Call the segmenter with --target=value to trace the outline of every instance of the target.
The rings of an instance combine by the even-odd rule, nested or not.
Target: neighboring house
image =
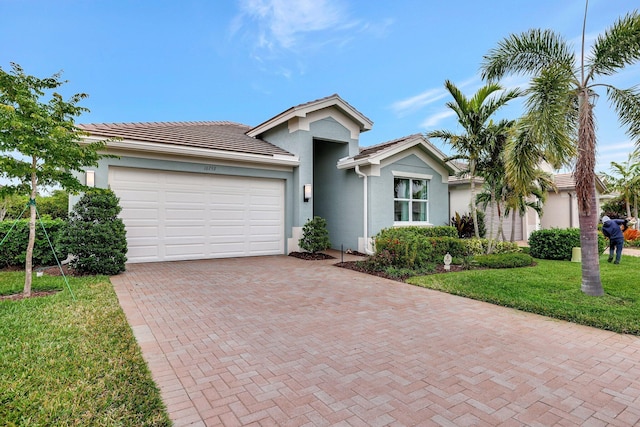
[[[371,238],[383,228],[397,225],[441,225],[448,222],[448,177],[454,170],[442,160],[446,157],[419,134],[370,147],[359,148],[359,134],[372,129],[372,122],[337,94],[293,107],[254,127],[228,122],[139,123],[79,125],[88,135],[87,140],[119,138],[108,143],[107,152],[119,157],[101,159],[97,169],[85,171],[87,182],[103,188],[111,188],[120,199],[122,210],[121,216],[126,226],[130,262],[142,262],[283,254],[299,250],[298,243],[304,223],[315,215],[327,219],[331,242],[334,248],[356,249],[362,252],[371,251]]]
[[[540,224],[542,229],[555,228],[579,228],[578,205],[576,195],[576,184],[572,173],[565,173],[563,174],[554,174],[554,180],[557,188],[557,192],[550,192],[544,205],[543,210],[543,214],[540,219]],[[596,199],[600,201],[600,198],[606,190],[604,183],[596,175]]]
[[[550,191],[542,208],[542,215],[538,215],[536,211],[529,208],[524,216],[516,215],[515,220],[514,235],[514,241],[527,240],[532,232],[539,229],[562,228],[579,228],[578,209],[575,187],[575,181],[571,173],[553,174],[557,191]],[[470,178],[451,176],[449,180],[450,204],[450,217],[454,216],[456,211],[461,215],[470,212]],[[505,237],[510,241],[512,226],[512,214],[504,220],[503,227]],[[601,180],[596,177],[596,196],[599,200],[605,191],[605,186]],[[487,206],[485,214],[487,237],[489,236],[491,214]],[[482,191],[483,179],[476,176],[476,193]],[[494,214],[493,230],[495,237],[498,229],[497,214]]]
[[[522,216],[517,213],[514,218],[512,211],[503,221],[503,230],[506,240],[512,240],[517,241],[528,240],[529,235],[538,228],[538,219],[537,215],[533,209],[527,209],[526,215]],[[449,192],[450,218],[453,218],[457,212],[462,216],[471,212],[470,202],[471,196],[470,180],[469,177],[463,177],[451,176],[449,179]],[[486,237],[490,237],[490,231],[493,230],[493,237],[500,239],[502,236],[498,236],[499,220],[497,209],[491,214],[489,206],[485,209],[478,202],[477,206],[485,215],[485,221]],[[477,176],[475,179],[476,195],[483,191],[484,180]],[[511,238],[512,231],[515,235]],[[515,217],[515,224],[512,224]],[[493,226],[490,224],[493,219]]]

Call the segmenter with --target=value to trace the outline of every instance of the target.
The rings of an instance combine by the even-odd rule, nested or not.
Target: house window
[[[428,180],[424,179],[417,179],[394,177],[394,221],[397,223],[415,223],[420,222],[427,223],[429,219],[428,216]]]

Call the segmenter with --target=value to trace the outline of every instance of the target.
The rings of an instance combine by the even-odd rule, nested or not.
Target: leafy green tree
[[[612,174],[601,173],[610,189],[610,191],[614,191],[618,192],[625,202],[626,216],[631,218],[631,206],[632,202],[637,207],[636,202],[640,188],[640,153],[636,151],[629,154],[626,162],[611,162],[610,165]],[[633,209],[636,210],[634,214],[637,216],[637,209]]]
[[[124,223],[118,216],[121,211],[119,200],[111,190],[94,188],[88,191],[82,196],[73,209],[66,227],[60,235],[58,242],[60,249],[65,253],[71,254],[73,258],[70,265],[80,273],[114,275],[125,270],[127,248],[126,233]]]
[[[566,40],[551,30],[536,29],[507,37],[485,55],[482,67],[483,78],[494,81],[512,73],[529,75],[533,77],[528,89],[527,112],[522,121],[529,138],[540,147],[544,147],[551,164],[568,162],[567,154],[577,150],[578,155],[574,171],[579,211],[580,234],[582,251],[582,291],[587,294],[597,296],[604,294],[600,277],[597,227],[599,218],[595,187],[595,168],[596,136],[593,109],[594,98],[598,87],[604,88],[610,101],[630,136],[637,141],[640,136],[640,88],[619,89],[599,79],[609,76],[640,60],[640,15],[636,12],[629,13],[598,37],[593,46],[589,57],[585,57],[584,43],[588,5],[587,0],[584,19],[581,54],[577,57]]]
[[[105,141],[88,144],[80,144],[81,131],[75,126],[74,118],[89,110],[77,105],[87,94],[75,94],[67,102],[54,90],[64,84],[59,73],[47,78],[39,78],[25,74],[19,65],[12,63],[12,69],[9,73],[0,67],[0,176],[13,182],[0,189],[0,196],[13,193],[28,194],[30,201],[30,224],[29,239],[26,251],[24,296],[31,296],[33,250],[35,239],[36,227],[36,197],[40,187],[57,185],[72,192],[85,188],[73,174],[89,166],[96,166],[101,156],[98,152],[106,146]]]
[[[476,201],[475,178],[477,174],[477,166],[483,151],[490,143],[491,133],[486,131],[492,115],[500,108],[522,93],[518,90],[512,90],[504,92],[500,85],[493,83],[488,84],[479,89],[472,98],[468,98],[448,79],[445,83],[445,87],[452,97],[454,101],[447,102],[446,106],[455,112],[459,123],[465,131],[461,135],[445,130],[430,131],[425,135],[429,138],[439,138],[450,144],[457,154],[445,160],[465,160],[468,164],[468,174],[471,186],[471,210],[476,238],[480,238],[478,226]]]

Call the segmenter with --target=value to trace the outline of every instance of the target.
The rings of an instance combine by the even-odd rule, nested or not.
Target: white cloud
[[[432,115],[428,117],[421,123],[421,127],[426,128],[436,127],[440,122],[456,114],[453,110],[445,110],[438,113]]]
[[[339,0],[240,0],[240,7],[243,15],[251,19],[257,26],[258,33],[257,40],[258,47],[272,50],[278,48],[290,49],[296,46],[305,33],[315,32],[335,28],[347,28],[356,24],[349,22],[346,9]],[[237,18],[232,22],[231,31],[232,35],[238,32],[243,23],[241,18]]]
[[[447,93],[445,89],[430,89],[417,95],[403,100],[397,101],[392,104],[391,108],[396,114],[402,116],[417,111],[423,107],[446,97]]]

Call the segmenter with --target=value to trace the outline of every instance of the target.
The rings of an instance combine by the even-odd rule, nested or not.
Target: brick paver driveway
[[[304,261],[284,256],[129,265],[127,273],[111,278],[117,293],[176,426],[252,425],[257,426],[387,426],[437,425],[454,426],[566,426],[635,425],[640,422],[640,339],[541,317],[341,269],[326,261]]]

